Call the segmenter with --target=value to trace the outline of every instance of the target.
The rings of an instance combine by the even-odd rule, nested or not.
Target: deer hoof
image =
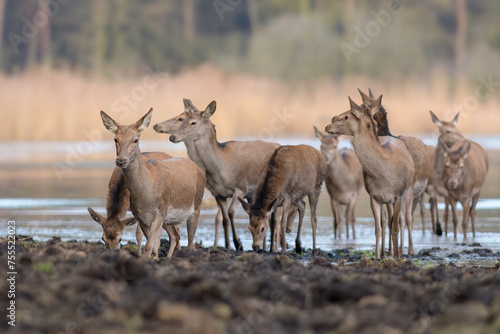
[[[235,247],[236,251],[243,251],[242,243],[241,243],[240,239],[236,239],[234,242]]]

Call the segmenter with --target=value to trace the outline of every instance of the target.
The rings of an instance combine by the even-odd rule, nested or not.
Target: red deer
[[[315,135],[321,142],[321,152],[326,163],[325,178],[325,182],[328,193],[330,197],[330,203],[334,220],[334,238],[341,237],[342,225],[341,220],[340,205],[345,205],[345,215],[344,215],[346,230],[346,235],[349,239],[349,225],[352,225],[352,235],[355,239],[355,214],[354,214],[356,202],[363,184],[363,171],[360,163],[353,150],[344,148],[339,150],[337,147],[339,135],[326,135],[319,130],[314,126]]]
[[[193,161],[183,158],[173,158],[166,160],[151,160],[145,161],[141,158],[141,152],[139,146],[139,138],[141,134],[150,124],[152,113],[152,108],[148,113],[132,125],[121,125],[101,110],[101,118],[106,129],[115,134],[116,152],[116,165],[122,170],[126,185],[130,192],[130,208],[134,216],[138,221],[147,240],[144,251],[146,255],[158,258],[158,250],[162,225],[166,225],[170,240],[170,246],[167,257],[171,257],[179,242],[180,237],[173,226],[187,220],[188,242],[188,249],[194,249],[193,239],[196,231],[205,184],[205,176],[203,172]]]
[[[405,145],[412,158],[415,171],[415,179],[413,185],[413,204],[411,210],[412,215],[417,205],[422,197],[427,185],[428,179],[428,169],[429,159],[427,147],[420,139],[410,136],[395,136],[390,133],[386,109],[381,105],[372,115],[376,128],[376,132],[378,136],[388,136],[396,138],[402,141]],[[373,94],[369,89],[369,96],[358,89],[363,101],[363,103],[370,111],[375,101]],[[404,228],[406,223],[402,213],[400,220],[402,223],[400,252],[403,253],[404,239]],[[408,225],[409,251],[409,255],[414,253],[412,238],[412,226]]]
[[[489,158],[487,152],[478,144],[470,140],[467,140],[461,133],[457,126],[459,116],[459,112],[450,122],[440,120],[431,110],[430,112],[432,121],[438,126],[439,131],[438,144],[435,151],[435,160],[433,177],[432,181],[435,186],[438,193],[447,198],[445,216],[445,233],[447,233],[447,211],[448,203],[452,201],[449,197],[449,189],[445,184],[443,178],[443,173],[445,166],[446,154],[445,147],[450,148],[457,143],[462,142],[466,140],[471,143],[471,152],[473,157],[474,155],[475,162],[483,166],[477,173],[482,173],[486,174],[489,166]],[[469,210],[474,212],[470,219],[475,216],[475,206],[479,197],[478,193],[476,201],[473,200]],[[463,226],[467,226],[468,222],[462,222]],[[454,238],[457,237],[455,228]]]
[[[129,209],[130,201],[130,193],[126,186],[122,171],[119,167],[115,167],[109,182],[106,206],[107,212],[106,218],[89,207],[88,210],[93,219],[102,226],[103,230],[102,240],[104,241],[107,249],[119,249],[122,235],[124,228],[135,224],[137,221],[135,217],[125,218],[126,214]],[[146,160],[155,159],[163,160],[173,158],[169,155],[162,152],[147,152],[142,154],[142,158]],[[139,224],[137,224],[136,233],[136,237],[138,249],[138,255],[141,256],[141,247],[143,234]]]
[[[399,235],[399,216],[404,199],[407,224],[412,226],[412,218],[411,211],[413,199],[413,188],[415,176],[414,164],[405,144],[398,139],[388,136],[378,137],[375,131],[376,127],[371,115],[379,110],[381,105],[382,95],[373,103],[371,111],[364,105],[359,106],[349,98],[350,110],[339,115],[333,117],[330,124],[326,126],[325,131],[330,134],[337,134],[353,136],[351,140],[356,155],[362,165],[365,187],[370,196],[370,202],[375,222],[376,246],[376,258],[380,258],[381,214],[381,207],[385,203],[388,211],[389,223],[394,250],[394,256],[399,257],[398,239]]]
[[[212,101],[204,111],[199,111],[189,100],[185,100],[185,106],[191,110],[190,116],[184,120],[182,125],[170,135],[170,141],[177,143],[182,141],[187,143],[188,155],[192,157],[191,149],[196,152],[196,160],[206,172],[207,180],[207,187],[213,194],[222,212],[226,246],[229,246],[228,224],[231,224],[233,239],[237,250],[241,250],[242,246],[235,231],[233,211],[228,211],[227,199],[234,196],[241,196],[250,201],[257,186],[260,174],[271,156],[279,144],[262,141],[232,141],[221,143],[217,141],[215,127],[210,119],[216,109],[216,102]]]
[[[286,251],[285,231],[287,226],[288,214],[292,205],[296,206],[299,212],[299,223],[296,241],[296,251],[301,252],[300,235],[305,208],[304,197],[308,197],[311,213],[311,220],[313,240],[313,250],[316,250],[316,230],[317,224],[316,209],[325,170],[325,162],[319,151],[307,145],[300,145],[294,146],[290,145],[277,148],[262,172],[258,185],[252,200],[251,205],[240,198],[243,207],[250,217],[249,228],[253,237],[253,250],[261,249],[265,231],[266,223],[271,213],[278,207],[282,206],[282,212],[280,223],[272,226],[271,250],[277,250],[277,242],[274,242],[274,235],[281,237],[282,252]]]

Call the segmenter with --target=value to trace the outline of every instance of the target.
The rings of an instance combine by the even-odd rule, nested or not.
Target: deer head
[[[463,139],[463,136],[457,126],[457,123],[459,118],[460,112],[457,113],[454,118],[450,121],[443,121],[438,118],[431,110],[430,112],[431,118],[434,124],[438,125],[439,133],[439,140],[445,143],[449,146],[453,145],[456,141]]]
[[[189,99],[183,99],[185,109],[181,114],[165,121],[154,125],[153,128],[157,133],[165,133],[170,134],[179,129],[182,124],[184,120],[199,112],[199,111],[192,103]]]
[[[463,178],[465,162],[471,146],[470,141],[461,142],[454,145],[450,148],[442,142],[441,144],[444,151],[445,158],[445,162],[443,170],[443,179],[445,183],[448,188],[454,190],[460,185]]]
[[[375,128],[370,112],[367,107],[363,105],[359,106],[349,97],[350,106],[350,110],[339,115],[333,117],[330,124],[325,127],[326,132],[333,135],[353,135],[360,132],[362,128],[366,128],[369,130],[375,130]],[[377,112],[381,105],[382,95],[373,103],[371,111],[373,112]]]
[[[215,113],[216,107],[216,101],[212,101],[207,107],[204,111],[199,111],[192,105],[191,101],[187,100],[191,111],[190,116],[182,122],[181,126],[175,131],[172,134],[169,138],[171,142],[176,143],[183,141],[190,140],[196,140],[200,138],[205,134],[209,132],[213,126],[210,121],[210,117]],[[186,99],[185,104],[186,106]]]
[[[265,238],[267,222],[269,219],[270,213],[275,209],[276,199],[269,205],[266,208],[258,207],[251,205],[243,199],[238,197],[239,200],[242,205],[243,209],[248,213],[250,218],[249,229],[253,238],[253,242],[252,247],[255,252],[261,248],[262,248],[264,238]]]
[[[320,150],[323,157],[327,163],[331,161],[335,155],[337,151],[338,141],[338,135],[326,135],[319,130],[314,126],[313,126],[315,133],[316,138],[318,138],[321,142]]]
[[[139,138],[141,134],[150,124],[153,109],[151,108],[147,114],[145,115],[135,123],[127,126],[121,125],[103,111],[101,111],[101,116],[104,126],[111,132],[115,134],[115,138],[114,138],[116,149],[117,158],[116,159],[116,166],[123,168],[127,168],[129,164],[135,160],[140,153],[138,146],[139,144]]]
[[[107,249],[120,249],[120,243],[122,238],[122,234],[125,227],[132,225],[136,223],[135,217],[131,217],[122,219],[116,217],[112,218],[107,218],[96,212],[92,208],[88,208],[89,213],[94,220],[95,221],[102,226],[103,230],[102,240],[103,240],[105,244]]]
[[[381,104],[377,107],[377,102],[370,88],[369,90],[369,95],[367,95],[359,89],[358,89],[364,105],[369,109],[372,114],[372,118],[376,127],[375,131],[378,136],[390,136],[392,135],[389,129],[388,119],[386,110]]]

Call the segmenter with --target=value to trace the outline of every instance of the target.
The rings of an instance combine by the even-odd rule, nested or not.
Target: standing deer
[[[465,139],[456,125],[458,121],[459,113],[455,116],[451,122],[442,121],[431,111],[431,119],[438,126],[440,134],[438,140],[438,145],[436,148],[433,183],[438,191],[441,195],[445,194],[452,207],[454,230],[454,237],[457,238],[457,226],[456,203],[459,200],[463,206],[463,213],[462,226],[465,240],[468,222],[469,212],[471,217],[473,233],[475,236],[475,207],[479,198],[481,188],[484,182],[486,174],[489,168],[489,158],[487,153],[480,145],[473,141]],[[445,217],[445,232],[447,232],[447,220]]]
[[[375,222],[376,246],[376,258],[380,258],[381,214],[381,208],[384,203],[387,207],[391,234],[394,249],[394,256],[399,257],[398,239],[399,235],[399,217],[403,199],[405,204],[406,219],[410,227],[412,223],[411,211],[413,199],[413,187],[415,176],[414,165],[411,156],[403,142],[398,139],[387,136],[380,137],[375,133],[376,128],[370,112],[376,113],[381,105],[382,95],[374,103],[371,112],[365,105],[358,106],[349,96],[350,110],[339,115],[333,117],[330,124],[326,126],[325,131],[330,134],[339,134],[353,136],[351,140],[356,155],[362,165],[365,187],[370,196],[370,202]]]
[[[103,230],[102,240],[104,241],[107,249],[119,249],[123,231],[125,227],[135,224],[137,221],[135,217],[125,218],[126,214],[129,209],[130,203],[130,192],[126,186],[122,171],[119,167],[115,167],[109,182],[107,200],[106,202],[107,216],[106,218],[89,207],[88,210],[91,216],[96,222],[102,226]],[[147,152],[142,154],[143,160],[158,159],[163,160],[173,158],[169,155],[162,152]],[[141,256],[141,248],[143,233],[139,224],[137,224],[136,233],[136,237],[138,249],[138,255]]]
[[[228,211],[227,198],[243,196],[248,200],[252,198],[261,173],[269,159],[279,144],[262,141],[231,141],[220,144],[217,140],[215,127],[210,120],[216,109],[216,102],[212,101],[204,111],[199,111],[189,100],[185,100],[185,106],[192,110],[188,118],[184,119],[182,124],[170,137],[170,141],[177,143],[182,141],[187,144],[188,155],[196,154],[196,161],[206,170],[207,186],[214,196],[222,213],[226,248],[229,244],[228,224],[231,224],[233,239],[237,250],[243,249],[237,236],[234,224],[234,216],[232,211]]]
[[[130,192],[130,208],[134,216],[138,221],[147,240],[144,251],[149,256],[157,257],[162,225],[167,225],[167,231],[170,241],[170,246],[167,257],[171,257],[179,242],[180,237],[176,230],[170,225],[177,225],[187,220],[188,242],[188,249],[194,249],[193,239],[196,231],[205,184],[205,176],[203,172],[193,161],[183,158],[174,158],[166,160],[152,160],[144,161],[141,157],[141,152],[139,146],[139,138],[141,134],[150,124],[152,113],[152,108],[150,111],[135,123],[130,125],[121,125],[101,110],[101,118],[106,129],[115,134],[116,152],[117,156],[116,165],[122,170],[126,185]]]
[[[271,227],[271,250],[277,250],[277,243],[274,239],[274,235],[281,238],[282,251],[286,252],[286,244],[285,231],[287,226],[288,214],[292,205],[296,206],[299,212],[299,223],[296,240],[296,251],[301,252],[300,236],[305,208],[304,196],[308,197],[311,213],[311,220],[313,239],[313,250],[316,250],[316,230],[317,224],[316,209],[325,170],[325,161],[317,150],[307,145],[301,145],[293,146],[280,146],[272,156],[262,173],[252,201],[250,205],[240,198],[241,204],[250,217],[249,229],[253,237],[253,249],[257,250],[261,248],[265,232],[266,223],[269,216],[277,207],[282,206],[282,212],[280,223]]]
[[[370,89],[369,92],[370,95],[367,95],[358,89],[363,101],[363,104],[372,112],[372,116],[376,127],[376,132],[378,136],[388,136],[396,138],[403,142],[411,156],[415,171],[415,177],[413,185],[413,202],[411,210],[412,215],[417,205],[420,201],[427,186],[428,178],[428,173],[429,159],[427,146],[419,139],[411,136],[395,136],[390,133],[386,109],[381,105],[379,109],[374,105],[375,99]],[[401,243],[400,248],[402,254],[404,245],[404,229],[406,222],[403,216],[403,213],[401,213],[400,221],[402,222],[401,235]],[[409,255],[414,253],[412,238],[412,226],[408,225]]]
[[[189,99],[183,99],[185,110],[179,115],[160,123],[154,125],[153,128],[157,133],[171,134],[180,128],[180,127],[184,121],[191,116],[195,116],[199,111],[192,103]],[[206,170],[202,160],[199,158],[198,153],[193,141],[189,140],[184,141],[189,158],[195,162],[204,172]],[[222,225],[222,212],[219,206],[218,209],[215,221],[215,229],[214,246],[218,246],[220,226]],[[237,201],[238,194],[232,197],[232,198],[228,207],[228,217],[234,217],[234,212]],[[234,235],[234,242],[236,249],[241,249],[241,243],[238,237]],[[225,239],[225,247],[229,249],[229,240]],[[233,224],[233,220],[231,220],[231,224]],[[224,226],[225,230],[228,226]],[[226,229],[225,234],[226,236]]]
[[[356,202],[363,184],[363,170],[361,165],[353,150],[344,148],[340,150],[337,148],[339,135],[326,135],[319,130],[314,126],[315,135],[321,142],[321,152],[326,163],[325,178],[325,182],[328,193],[330,197],[330,201],[334,222],[334,238],[341,237],[342,228],[340,208],[341,209],[340,205],[345,205],[345,216],[346,235],[349,239],[349,223],[352,227],[352,235],[355,239],[355,214],[354,214]]]

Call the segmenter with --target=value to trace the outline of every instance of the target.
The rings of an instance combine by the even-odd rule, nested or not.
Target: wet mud
[[[458,261],[471,256],[496,258],[499,254],[472,244],[465,253],[451,253],[445,258],[438,254],[443,251],[437,247],[420,251],[417,255],[400,259],[387,258],[375,262],[370,252],[357,252],[347,249],[328,252],[307,250],[304,254],[272,254],[264,252],[237,252],[220,248],[199,248],[193,251],[182,249],[171,259],[165,258],[168,242],[163,239],[158,262],[136,256],[136,245],[130,243],[118,251],[106,251],[104,244],[72,241],[63,242],[58,238],[45,242],[35,242],[31,238],[19,236],[17,242],[16,265],[16,327],[9,326],[4,316],[0,324],[0,332],[37,333],[344,333],[500,333],[500,264],[484,267],[456,265]],[[7,240],[0,239],[1,271],[7,273]],[[0,302],[3,315],[8,301],[6,293],[1,293]],[[0,291],[7,291],[7,280],[1,280]]]

